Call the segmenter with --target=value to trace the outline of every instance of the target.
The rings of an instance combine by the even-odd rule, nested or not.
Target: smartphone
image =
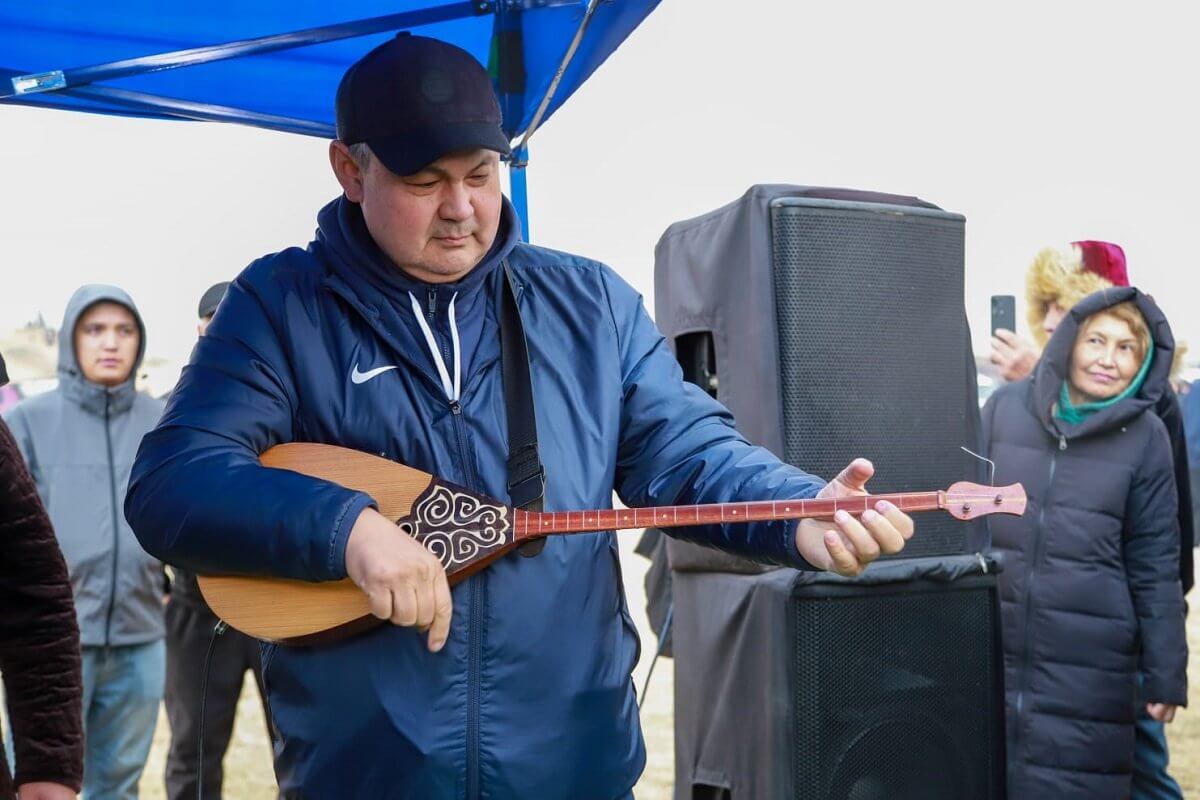
[[[997,329],[1004,329],[1015,332],[1015,295],[992,295],[991,300],[991,331],[994,336]]]

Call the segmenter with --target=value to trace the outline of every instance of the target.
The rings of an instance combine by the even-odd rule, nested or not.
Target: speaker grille
[[[975,466],[958,447],[969,446],[967,412],[968,353],[963,303],[963,220],[955,215],[896,206],[787,199],[772,204],[773,262],[785,460],[816,474],[833,476],[853,458],[862,455],[874,461],[877,477],[870,486],[874,493],[936,490],[975,474]],[[943,514],[928,514],[918,521],[918,535],[905,547],[904,557],[957,554],[965,551],[965,527]]]
[[[859,586],[844,596],[827,596],[831,590],[812,586],[794,594],[794,764],[795,800],[1001,800],[1003,757],[1001,725],[1004,714],[996,669],[999,662],[991,585],[966,588],[911,584],[904,588]]]

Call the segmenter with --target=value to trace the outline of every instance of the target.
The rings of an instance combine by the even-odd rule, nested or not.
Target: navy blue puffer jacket
[[[343,578],[345,543],[353,522],[370,499],[339,486],[258,465],[257,455],[280,441],[324,441],[382,455],[506,501],[506,425],[497,320],[502,258],[513,268],[529,349],[542,459],[547,471],[546,510],[608,508],[614,491],[630,506],[809,497],[823,483],[743,441],[726,410],[683,380],[676,361],[633,289],[603,264],[516,242],[507,205],[499,244],[459,285],[408,285],[367,235],[358,207],[340,198],[321,212],[316,242],[257,260],[236,279],[176,389],[160,426],[142,443],[126,505],[127,516],[148,551],[193,571],[266,574],[318,581]],[[612,533],[552,538],[536,558],[512,555],[455,587],[451,636],[442,652],[428,653],[422,633],[389,625],[330,646],[264,648],[264,677],[277,730],[276,767],[282,790],[290,798],[618,798],[632,788],[645,762],[630,674],[639,646],[624,600],[615,537]],[[794,546],[794,522],[686,529],[681,535],[767,561],[805,567]],[[420,297],[438,342],[448,343],[447,298],[455,292],[464,363],[461,402],[449,403],[406,293]],[[393,364],[367,381],[350,379]]]
[[[1136,674],[1144,673],[1146,699],[1186,705],[1186,643],[1179,571],[1179,534],[1171,447],[1165,427],[1153,410],[1165,391],[1175,342],[1159,307],[1134,288],[1118,288],[1095,293],[1076,305],[1056,330],[1032,378],[1001,388],[984,407],[983,426],[998,485],[1023,482],[1030,500],[1024,517],[989,518],[994,544],[1005,562],[1000,576],[1008,721],[1009,796],[1013,798],[1129,798],[1133,753]],[[1052,415],[1081,322],[1091,314],[1126,300],[1134,300],[1149,324],[1154,343],[1154,360],[1140,392],[1071,426]]]

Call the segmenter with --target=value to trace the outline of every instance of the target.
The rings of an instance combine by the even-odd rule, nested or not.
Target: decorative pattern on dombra
[[[479,554],[502,547],[512,541],[509,509],[459,488],[449,486],[435,481],[428,491],[417,501],[409,518],[401,521],[402,528],[412,528],[409,532],[439,559],[448,572],[475,559]]]

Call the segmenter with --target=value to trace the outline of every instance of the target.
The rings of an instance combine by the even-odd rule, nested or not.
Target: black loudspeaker
[[[790,796],[800,800],[963,800],[967,798],[1001,798],[1004,773],[1002,663],[995,585],[989,577],[964,577],[950,585],[916,581],[864,588],[818,584],[797,587],[789,601],[795,679],[788,692],[794,737],[794,789]]]
[[[959,446],[975,447],[968,421],[967,373],[971,362],[963,301],[964,221],[962,216],[918,207],[863,203],[814,204],[813,198],[779,198],[771,204],[772,258],[779,356],[784,460],[821,475],[835,475],[854,455],[867,455],[876,465],[875,492],[900,491],[906,488],[940,489],[977,472],[973,461]],[[947,515],[923,517],[920,537],[912,542],[906,556],[965,553],[964,526]]]
[[[980,475],[978,462],[959,448],[977,449],[978,414],[976,381],[963,300],[964,218],[914,198],[844,190],[759,186],[731,205],[699,218],[670,226],[656,249],[656,320],[678,355],[686,377],[714,394],[732,411],[746,437],[812,473],[831,478],[856,456],[869,457],[877,467],[872,492],[931,491]],[[963,554],[977,549],[965,526],[946,515],[928,515],[902,557]]]
[[[865,582],[780,570],[757,575],[677,571],[673,579],[674,612],[676,800],[715,797],[737,800],[772,798],[802,800],[1005,800],[1004,707],[999,617],[995,580],[974,556],[940,558],[928,577],[915,579],[904,562],[886,563]]]
[[[981,526],[966,526],[939,512],[917,517],[917,534],[899,557],[875,564],[858,580],[767,568],[679,541],[669,542],[674,610],[676,800],[766,798],[809,800],[1002,800],[1004,796],[1004,705],[994,564],[982,556]],[[713,393],[731,410],[746,437],[810,472],[830,478],[856,456],[869,457],[877,467],[872,492],[930,491],[983,476],[978,463],[960,447],[978,447],[977,391],[963,300],[964,218],[912,197],[793,186],[757,186],[729,206],[668,228],[656,250],[656,320],[675,348],[686,378]]]

